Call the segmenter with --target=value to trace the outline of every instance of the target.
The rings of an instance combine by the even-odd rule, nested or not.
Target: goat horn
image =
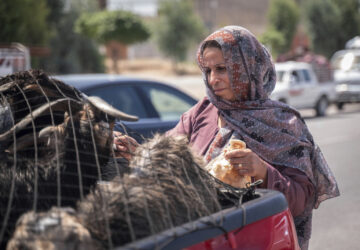
[[[13,81],[2,85],[1,87],[0,85],[0,92],[3,92],[9,89],[15,85],[16,83],[17,82]]]
[[[31,132],[31,134],[27,134],[21,137],[17,140],[16,146],[16,150],[18,151],[23,149],[31,145],[34,145],[34,136]],[[14,143],[13,143],[4,151],[11,154],[15,153],[14,152]],[[38,138],[38,143],[43,141],[47,138],[40,138],[39,140]]]
[[[86,97],[90,104],[94,106],[100,110],[116,118],[118,118],[125,121],[137,121],[138,119],[138,117],[137,116],[129,115],[113,107],[108,103],[102,99],[96,96],[89,96],[91,97]]]
[[[44,113],[46,110],[47,112],[50,107],[53,109],[57,109],[59,107],[63,107],[65,103],[69,101],[69,100],[74,104],[79,104],[75,101],[67,98],[62,98],[49,103],[46,103],[29,114],[11,128],[11,129],[4,133],[0,135],[0,141],[3,141],[9,138],[14,131],[17,132],[22,129],[26,127],[31,121],[31,120],[36,118],[40,115]]]
[[[46,127],[41,130],[40,131],[38,137],[41,138],[47,137],[48,135],[58,131],[58,127],[56,126],[49,126],[47,127]]]

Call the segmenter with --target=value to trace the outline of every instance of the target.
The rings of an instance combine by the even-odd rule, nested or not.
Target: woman
[[[312,209],[318,207],[321,201],[339,195],[336,182],[320,150],[315,143],[304,121],[298,112],[285,104],[271,100],[269,96],[274,88],[276,80],[273,62],[270,55],[264,46],[246,29],[238,26],[227,26],[215,32],[206,38],[200,45],[198,52],[198,64],[203,73],[207,91],[207,96],[188,111],[184,113],[176,127],[168,132],[169,135],[186,135],[192,148],[204,157],[207,162],[218,156],[227,145],[230,139],[235,138],[245,141],[247,149],[232,150],[224,155],[238,170],[240,174],[263,180],[262,188],[267,188],[281,191],[286,197],[296,225],[299,242],[301,249],[307,249],[311,232],[311,223]]]

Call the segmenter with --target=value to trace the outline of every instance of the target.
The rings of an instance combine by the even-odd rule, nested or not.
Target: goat
[[[120,246],[132,241],[161,232],[166,229],[186,223],[220,210],[221,208],[216,195],[217,191],[215,179],[202,168],[202,160],[192,153],[186,138],[178,138],[156,135],[152,139],[138,147],[130,164],[130,173],[115,177],[112,181],[99,183],[93,191],[82,201],[78,205],[78,215],[83,224],[89,231],[94,239],[102,243],[106,249],[111,246]]]
[[[115,119],[130,120],[138,119],[115,109],[98,97],[87,97],[76,89],[58,80],[49,78],[46,73],[36,70],[31,70],[10,75],[0,79],[0,117],[4,122],[0,123],[0,154],[1,158],[0,167],[0,243],[4,243],[11,232],[14,224],[19,215],[28,210],[39,211],[46,211],[55,205],[75,207],[77,200],[85,197],[97,180],[101,180],[102,166],[106,165],[111,156],[113,139],[112,135]]]
[[[119,246],[123,246],[128,243],[185,223],[213,213],[223,208],[218,199],[219,189],[228,187],[219,182],[203,169],[202,160],[194,154],[188,146],[186,138],[174,137],[168,137],[161,135],[156,136],[138,147],[130,164],[128,173],[121,173],[108,182],[99,182],[84,200],[78,201],[76,211],[61,208],[53,209],[46,213],[36,213],[30,212],[22,216],[18,222],[14,237],[9,241],[8,249],[20,249],[20,247],[28,249],[40,249],[44,246],[55,246],[59,249],[72,249],[75,242],[78,249],[84,249],[90,245],[94,249],[107,249]],[[234,194],[239,198],[234,190],[228,189]],[[65,232],[70,224],[69,232]],[[229,202],[230,198],[223,197]],[[73,241],[68,240],[72,237]]]
[[[89,232],[80,222],[76,215],[76,210],[69,208],[60,208],[54,207],[49,211],[36,213],[33,211],[28,212],[20,217],[17,223],[16,229],[12,238],[8,243],[7,248],[9,250],[19,250],[23,249],[44,250],[52,249],[63,250],[98,250],[102,249],[100,243],[92,239]]]

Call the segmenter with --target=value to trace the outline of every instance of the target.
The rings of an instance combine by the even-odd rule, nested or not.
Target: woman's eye
[[[215,69],[219,72],[223,72],[226,71],[226,67],[224,66],[219,66]]]
[[[208,76],[211,72],[211,70],[209,69],[205,69],[206,76],[207,74]]]

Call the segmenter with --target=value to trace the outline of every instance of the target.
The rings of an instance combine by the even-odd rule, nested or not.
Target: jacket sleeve
[[[288,202],[289,207],[292,214],[295,217],[302,214],[308,201],[312,200],[314,193],[314,187],[309,178],[301,171],[293,168],[285,167],[278,167],[276,168],[270,165],[268,166],[267,181],[267,188],[275,190],[282,192],[285,196]]]
[[[181,135],[186,135],[190,140],[191,135],[193,132],[194,123],[196,122],[196,117],[202,112],[205,107],[207,107],[210,102],[205,98],[204,98],[192,107],[189,110],[182,114],[179,121],[176,126],[172,129],[166,132],[166,135],[172,136]]]
[[[190,109],[189,111],[185,112],[180,118],[179,122],[177,124],[174,128],[166,132],[166,135],[170,136],[185,135],[189,138],[192,132],[191,114],[189,114]]]

